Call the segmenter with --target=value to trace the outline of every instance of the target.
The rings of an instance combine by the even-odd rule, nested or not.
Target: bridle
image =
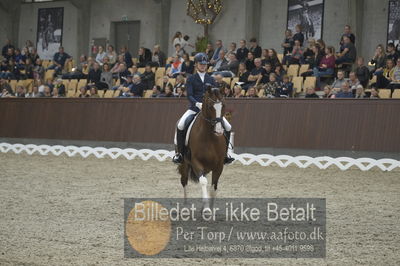
[[[201,112],[201,117],[206,121],[211,124],[212,127],[216,126],[216,124],[220,122],[222,125],[224,124],[223,119],[222,113],[220,117],[213,119],[208,118],[204,116],[204,112],[202,110]],[[222,101],[214,100],[211,97],[207,100],[209,100],[214,104],[220,102],[221,102],[222,105]],[[212,108],[212,105],[207,105],[207,108],[210,109]]]

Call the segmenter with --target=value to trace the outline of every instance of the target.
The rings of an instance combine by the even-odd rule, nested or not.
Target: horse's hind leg
[[[184,162],[181,166],[180,164],[179,170],[181,177],[181,183],[183,187],[184,195],[184,202],[186,205],[187,199],[187,190],[188,180],[190,168],[186,162]]]

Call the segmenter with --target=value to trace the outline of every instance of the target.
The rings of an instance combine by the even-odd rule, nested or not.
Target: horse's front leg
[[[223,167],[220,167],[222,168],[213,171],[212,174],[212,181],[210,191],[210,205],[212,209],[214,206],[214,202],[217,195],[217,192],[218,182],[222,172]]]
[[[211,212],[211,210],[209,206],[209,200],[207,188],[208,180],[207,182],[207,177],[202,173],[199,179],[199,184],[200,182],[202,192],[203,206],[203,212]]]

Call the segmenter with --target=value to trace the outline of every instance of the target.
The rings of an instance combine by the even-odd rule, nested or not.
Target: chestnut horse
[[[181,176],[181,181],[184,191],[185,202],[187,198],[187,193],[186,189],[189,177],[196,183],[200,182],[202,191],[203,205],[203,212],[207,209],[211,212],[207,188],[207,180],[206,175],[212,171],[212,178],[210,195],[211,199],[211,206],[213,206],[217,191],[218,181],[223,170],[224,162],[227,146],[224,133],[223,122],[223,118],[225,106],[223,97],[219,89],[208,87],[203,100],[202,109],[192,127],[189,138],[188,145],[185,150],[183,163],[177,168]]]

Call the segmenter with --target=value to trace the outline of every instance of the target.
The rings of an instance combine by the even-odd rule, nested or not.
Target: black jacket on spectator
[[[58,52],[54,55],[54,56],[53,60],[57,63],[61,65],[62,66],[64,66],[67,59],[72,58],[66,53],[62,53],[62,54]]]
[[[158,67],[165,67],[166,63],[166,57],[164,53],[165,52],[160,51],[156,54],[154,54],[154,56],[158,56],[158,62],[153,62],[158,65],[156,66]]]
[[[238,48],[236,54],[236,56],[239,62],[244,62],[247,58],[247,56],[249,52],[249,51],[246,47],[244,48]]]
[[[123,71],[125,72],[120,72],[119,74],[120,84],[123,84],[124,83],[127,76],[132,74],[127,70]]]
[[[260,46],[258,45],[254,48],[255,47],[251,47],[249,51],[253,53],[255,59],[256,58],[261,58],[262,52],[262,50]]]
[[[192,61],[190,61],[188,66],[186,63],[188,62],[183,62],[181,68],[181,72],[183,72],[187,74],[191,74],[190,75],[194,73],[194,62]]]
[[[2,49],[2,53],[3,57],[6,57],[8,49],[10,48],[14,48],[12,49],[16,48],[12,45],[10,43],[9,45],[5,45]]]
[[[132,57],[130,53],[127,50],[124,55],[124,59],[127,67],[128,68],[132,67],[133,63],[132,61]]]
[[[144,54],[139,56],[139,60],[138,67],[145,67],[146,65],[146,64],[150,63],[152,59],[152,55],[150,50],[146,48],[145,47],[145,51]]]
[[[141,82],[137,84],[133,84],[131,87],[131,88],[130,92],[134,95],[132,96],[141,97],[142,97],[144,89],[145,91],[146,89],[146,85],[143,83]]]
[[[91,69],[88,74],[87,82],[90,83],[94,83],[96,84],[100,82],[101,78],[101,71],[99,68],[97,71],[93,69]]]
[[[294,44],[294,42],[293,37],[289,37],[291,38],[285,38],[284,41],[285,44],[289,44],[291,46],[287,47],[284,47],[284,49],[283,54],[286,55],[289,53],[292,53],[293,48]]]
[[[229,63],[220,67],[219,71],[231,71],[236,76],[238,72],[239,65],[239,61],[237,60],[236,60],[232,62],[227,62]]]
[[[241,74],[239,74],[239,82],[243,82],[245,84],[249,83],[248,82],[248,78],[250,74],[250,73],[251,72],[247,71]]]
[[[366,88],[369,82],[370,76],[369,70],[368,67],[364,66],[360,67],[357,67],[355,71],[356,73],[356,75],[361,85],[365,88]]]
[[[249,60],[247,59],[245,63],[246,64],[246,68],[248,71],[252,71],[255,67],[254,60]]]
[[[297,33],[295,33],[293,37],[293,42],[297,40],[299,40],[302,47],[304,42],[305,37],[304,39],[304,34],[301,32]]]
[[[151,90],[153,87],[155,83],[155,75],[153,71],[147,72],[146,71],[141,75],[141,79],[143,83],[145,86],[145,90]]]

